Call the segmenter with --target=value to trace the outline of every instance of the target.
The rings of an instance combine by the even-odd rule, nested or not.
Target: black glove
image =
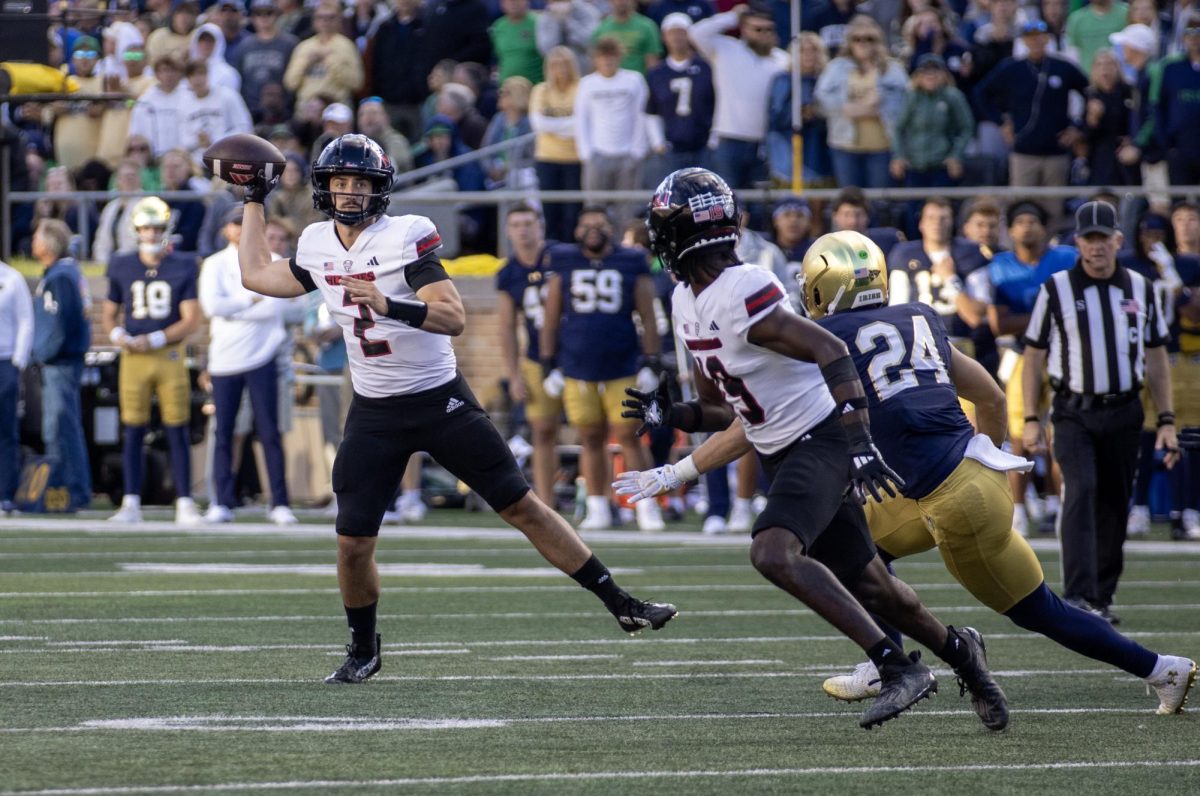
[[[1200,426],[1182,427],[1177,436],[1179,447],[1184,450],[1200,450]]]
[[[891,497],[895,497],[898,490],[904,488],[904,482],[884,461],[879,451],[868,436],[866,439],[852,443],[850,447],[851,468],[850,485],[858,494],[864,503],[868,492],[877,502],[882,502],[881,490]]]
[[[280,175],[276,174],[269,179],[265,178],[263,171],[259,171],[253,180],[244,187],[244,202],[264,204],[267,196],[278,184],[280,179]]]
[[[635,388],[626,388],[625,392],[633,400],[623,400],[622,405],[626,408],[621,417],[639,419],[643,422],[636,433],[639,437],[654,428],[671,427],[672,411],[672,400],[669,387],[670,379],[666,373],[660,375],[657,388],[651,392],[642,391]]]

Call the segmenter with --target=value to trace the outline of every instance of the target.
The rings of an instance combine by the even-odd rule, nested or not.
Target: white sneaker
[[[612,528],[613,522],[611,507],[607,496],[596,496],[588,495],[585,502],[586,513],[584,518],[577,528],[581,530],[600,530]]]
[[[754,497],[751,502],[753,511],[756,516],[761,513],[766,508],[768,501],[767,496],[759,494]]]
[[[1156,711],[1157,715],[1169,715],[1183,712],[1183,707],[1187,700],[1188,694],[1197,677],[1197,665],[1195,661],[1184,657],[1174,656],[1160,656],[1154,671],[1146,680],[1148,687],[1153,688],[1160,700],[1160,704]]]
[[[751,499],[735,498],[732,507],[727,525],[729,532],[742,533],[750,531],[754,520],[754,513]]]
[[[1143,536],[1149,534],[1150,530],[1150,514],[1148,506],[1134,506],[1129,513],[1127,521],[1127,536]]]
[[[107,519],[110,522],[124,524],[134,524],[141,523],[143,519],[140,507],[141,506],[123,503],[116,513]]]
[[[1013,530],[1022,537],[1028,537],[1029,529],[1029,519],[1024,504],[1015,504],[1012,525]]]
[[[705,518],[702,528],[702,533],[713,535],[723,534],[727,532],[727,524],[725,518],[719,515],[713,515]]]
[[[338,502],[335,495],[328,505],[322,510],[322,516],[329,518],[336,518],[338,514]]]
[[[298,521],[291,509],[285,505],[279,505],[274,507],[268,512],[267,517],[270,521],[277,525],[296,525]]]
[[[421,521],[425,518],[427,511],[426,505],[419,498],[411,501],[401,500],[399,513],[402,521],[406,523],[416,523]]]
[[[1185,509],[1182,513],[1182,525],[1186,535],[1189,540],[1196,540],[1200,539],[1200,512],[1194,509]]]
[[[203,518],[204,522],[210,524],[221,524],[233,522],[234,516],[232,511],[228,508],[215,503],[208,508]]]
[[[875,697],[879,695],[881,688],[881,678],[875,665],[868,661],[857,665],[852,674],[835,676],[825,680],[822,685],[823,691],[833,698],[849,702],[853,702]]]
[[[192,498],[188,497],[181,497],[176,500],[175,507],[175,524],[182,526],[194,526],[198,525],[202,522],[202,518]]]
[[[665,525],[659,505],[655,499],[646,499],[634,504],[636,520],[639,530],[646,532],[660,532],[665,530]]]

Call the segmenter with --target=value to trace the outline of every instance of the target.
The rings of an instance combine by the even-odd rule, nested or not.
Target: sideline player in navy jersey
[[[551,275],[546,299],[541,340],[541,356],[548,394],[561,393],[569,424],[578,432],[582,449],[580,462],[587,489],[586,515],[579,528],[593,530],[611,527],[607,441],[610,430],[619,444],[625,461],[642,470],[652,464],[636,433],[637,424],[621,416],[624,390],[637,384],[643,389],[654,389],[661,369],[661,346],[654,315],[654,286],[644,251],[613,245],[613,224],[602,207],[585,207],[578,217],[576,233],[578,245],[557,245],[549,251]],[[637,505],[637,523],[642,531],[661,531],[665,527],[657,502],[649,501]],[[641,318],[641,338],[634,320],[634,312]]]
[[[1004,395],[983,367],[954,348],[937,313],[923,304],[887,305],[886,278],[863,280],[857,274],[877,270],[886,275],[882,254],[865,236],[843,232],[824,236],[815,243],[804,263],[804,298],[809,314],[848,345],[856,368],[866,386],[874,439],[882,454],[905,481],[901,495],[867,503],[866,511],[872,538],[889,561],[937,547],[950,573],[980,601],[1021,627],[1043,635],[1080,654],[1114,665],[1150,683],[1160,698],[1159,714],[1178,713],[1195,678],[1195,663],[1184,657],[1159,655],[1122,636],[1104,619],[1065,603],[1046,586],[1040,564],[1026,541],[1011,528],[1012,504],[1004,471],[1029,468],[1031,462],[999,451],[1007,425]],[[824,683],[826,694],[854,702],[879,692],[879,675],[873,663],[860,664],[853,674],[831,678]],[[958,395],[975,402],[980,432],[977,436],[959,406]]]
[[[108,267],[109,290],[103,308],[103,322],[112,343],[121,347],[119,378],[120,417],[124,427],[123,452],[123,497],[121,507],[109,520],[132,524],[141,521],[140,497],[143,484],[143,444],[150,420],[152,391],[157,395],[164,429],[168,442],[176,495],[176,523],[195,526],[201,519],[191,498],[191,451],[188,436],[191,388],[183,342],[198,329],[202,318],[197,296],[198,260],[195,254],[170,251],[171,211],[164,201],[156,197],[147,197],[136,204],[131,217],[139,241],[137,253],[115,254]]]
[[[510,396],[514,403],[523,403],[533,438],[532,470],[535,492],[542,501],[553,507],[555,503],[553,488],[557,461],[556,446],[562,407],[560,398],[548,396],[543,385],[545,376],[540,363],[540,331],[543,325],[544,303],[547,290],[547,245],[542,218],[536,209],[524,202],[510,207],[506,215],[506,232],[511,249],[510,255],[496,276],[501,332],[500,345],[508,377]],[[526,346],[523,357],[518,350],[517,327],[524,323]]]
[[[395,168],[381,148],[365,135],[347,134],[330,141],[313,164],[314,205],[332,220],[307,226],[290,261],[273,259],[266,242],[263,202],[278,179],[267,181],[262,173],[247,187],[239,259],[244,286],[264,295],[288,298],[319,290],[332,317],[341,325],[347,345],[354,394],[331,477],[337,498],[338,580],[352,639],[343,662],[326,683],[361,683],[381,669],[380,638],[376,631],[377,605],[381,589],[374,555],[380,524],[411,454],[422,449],[476,492],[507,522],[523,532],[545,559],[595,594],[627,633],[660,628],[678,613],[673,605],[643,602],[625,593],[569,525],[531,492],[509,449],[459,373],[450,337],[462,334],[466,318],[461,298],[437,257],[441,237],[429,219],[415,215],[387,216]]]
[[[734,249],[739,235],[737,201],[725,181],[705,169],[686,169],[669,175],[654,194],[647,221],[654,250],[680,281],[672,301],[675,332],[695,355],[694,378],[701,401],[673,405],[660,387],[653,395],[631,390],[628,406],[649,427],[668,425],[687,431],[721,431],[689,457],[646,473],[625,473],[617,482],[618,492],[643,500],[674,488],[714,465],[706,459],[714,441],[735,438],[741,456],[752,446],[762,455],[771,481],[766,506],[755,522],[750,554],[754,566],[765,578],[798,599],[856,643],[880,666],[884,688],[859,722],[865,729],[891,719],[936,689],[936,682],[917,652],[906,658],[866,612],[872,611],[922,643],[953,667],[985,726],[997,731],[1008,724],[1007,700],[988,672],[982,638],[972,629],[957,630],[940,624],[905,583],[889,575],[873,546],[856,492],[891,493],[904,482],[889,469],[873,442],[863,386],[843,342],[793,311],[779,280],[768,271],[739,263]],[[877,298],[886,295],[881,280],[883,259],[862,275]]]

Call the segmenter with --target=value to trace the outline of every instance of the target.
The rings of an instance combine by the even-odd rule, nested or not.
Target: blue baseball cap
[[[803,198],[792,196],[780,200],[775,206],[772,213],[772,217],[775,218],[784,213],[791,212],[799,212],[807,216],[811,216],[811,209],[807,201]]]
[[[1047,34],[1050,32],[1047,24],[1041,20],[1031,20],[1026,22],[1021,26],[1020,33],[1021,36],[1036,34]]]

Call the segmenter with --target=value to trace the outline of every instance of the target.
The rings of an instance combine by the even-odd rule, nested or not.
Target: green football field
[[[1010,698],[1012,725],[999,735],[983,729],[948,671],[935,663],[941,693],[899,719],[867,733],[856,724],[863,706],[837,703],[820,692],[822,678],[853,668],[860,651],[750,569],[746,537],[706,538],[697,533],[597,533],[586,537],[620,582],[639,596],[676,602],[681,614],[662,631],[627,638],[595,598],[546,565],[517,534],[460,513],[436,510],[423,528],[386,528],[381,542],[383,671],[363,686],[326,686],[320,679],[338,665],[348,636],[333,574],[333,529],[316,523],[285,529],[247,523],[185,533],[163,522],[135,529],[106,527],[101,520],[0,520],[0,793],[72,794],[231,793],[679,794],[714,793],[984,793],[1200,794],[1200,720],[1195,713],[1158,717],[1141,681],[1028,634],[971,601],[932,554],[900,563],[899,570],[943,620],[983,631],[993,671]],[[1153,649],[1196,657],[1200,649],[1200,543],[1169,543],[1160,535],[1132,544],[1117,607],[1125,631]],[[1059,578],[1051,539],[1036,544],[1052,586]]]

